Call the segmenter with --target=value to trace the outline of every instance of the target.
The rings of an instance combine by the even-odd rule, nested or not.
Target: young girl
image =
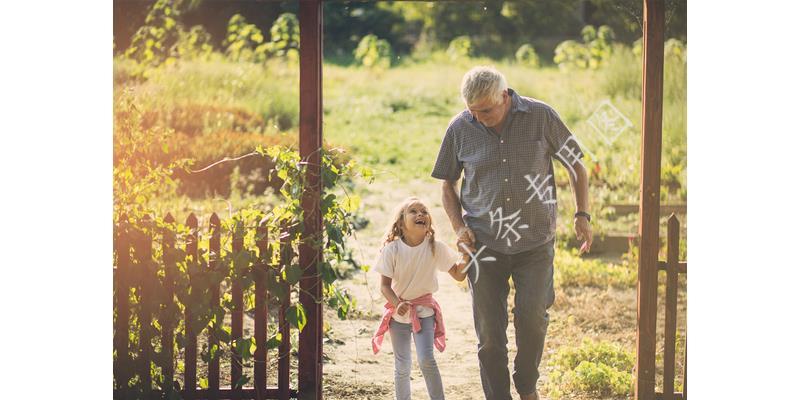
[[[466,264],[461,261],[461,255],[436,239],[427,207],[417,197],[410,197],[402,202],[395,211],[384,240],[383,247],[375,264],[375,270],[381,274],[381,292],[388,299],[381,322],[372,340],[374,354],[379,351],[385,332],[389,331],[395,358],[395,390],[397,400],[409,400],[411,396],[410,376],[411,364],[410,342],[413,335],[419,365],[424,377],[429,395],[432,400],[444,399],[443,388],[437,364],[433,355],[433,345],[441,352],[445,347],[445,331],[440,307],[431,294],[438,290],[437,271],[446,271],[458,281],[463,281],[467,275],[463,270]]]

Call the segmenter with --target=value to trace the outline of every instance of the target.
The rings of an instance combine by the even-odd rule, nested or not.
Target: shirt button
[[[510,198],[506,198],[506,200],[508,203],[511,199]]]
[[[504,159],[501,161],[505,163],[506,161],[506,159]]]
[[[508,178],[504,178],[504,181],[507,182],[508,182]]]
[[[503,144],[504,142],[504,140],[500,140],[500,143]]]

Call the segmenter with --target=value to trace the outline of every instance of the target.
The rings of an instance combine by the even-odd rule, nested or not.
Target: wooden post
[[[220,267],[220,261],[221,223],[217,214],[213,213],[209,220],[209,226],[211,231],[211,235],[209,245],[209,268],[212,274],[219,271]],[[214,355],[214,357],[209,359],[208,368],[208,386],[210,399],[218,399],[220,386],[220,353],[218,350]],[[220,285],[216,285],[210,288],[211,302],[211,307],[220,307]],[[216,345],[219,350],[219,344],[212,327],[208,326],[208,342],[209,354],[211,354],[212,347]],[[224,318],[215,322],[215,326],[222,326]]]
[[[639,238],[641,244],[639,260],[637,296],[637,356],[635,390],[635,397],[640,400],[645,399],[649,400],[655,398],[655,354],[656,332],[657,282],[658,271],[660,171],[662,131],[663,68],[664,20],[664,0],[644,0],[644,20],[643,91],[641,159],[640,212]]]
[[[174,302],[175,283],[177,274],[176,260],[174,255],[176,238],[174,232],[169,228],[162,229],[162,252],[165,271],[163,289],[163,306],[161,315],[162,335],[161,342],[165,363],[162,373],[164,378],[164,388],[165,392],[169,393],[173,390],[174,372],[173,364],[174,360],[174,338],[175,320],[171,312],[177,308]],[[164,223],[171,224],[175,222],[174,217],[168,213],[164,219]]]
[[[233,308],[231,315],[231,337],[234,344],[235,342],[243,337],[243,290],[238,279],[233,279],[231,289]],[[231,384],[232,392],[235,396],[233,398],[241,398],[241,389],[235,389],[237,384],[242,377],[243,364],[241,355],[234,351],[231,357]],[[239,227],[234,227],[232,243],[232,250],[234,255],[234,259],[238,258],[239,252],[244,251],[243,241],[244,239],[244,229]],[[236,267],[234,260],[234,269]],[[238,224],[244,222],[236,222]]]
[[[290,361],[291,345],[290,341],[291,337],[290,328],[286,313],[290,305],[290,299],[291,287],[282,281],[281,285],[285,285],[281,295],[278,320],[281,337],[281,341],[278,349],[279,353],[278,380],[279,398],[282,400],[288,400],[290,397]],[[288,228],[285,226],[281,226],[280,243],[280,264],[284,269],[292,262],[293,256],[293,252],[290,241]]]
[[[140,222],[142,230],[136,230],[136,239],[134,249],[136,258],[138,262],[138,268],[135,272],[138,276],[138,293],[140,310],[139,317],[140,332],[139,341],[139,372],[140,382],[145,397],[149,397],[152,392],[151,364],[154,353],[151,343],[153,336],[152,322],[154,298],[154,282],[156,275],[152,260],[152,239],[150,231],[153,225],[150,217],[146,214]]]
[[[114,365],[114,378],[116,382],[116,389],[123,393],[120,397],[124,399],[130,398],[127,394],[128,381],[131,377],[130,371],[131,361],[129,354],[129,337],[130,305],[129,301],[130,289],[130,270],[131,269],[129,227],[126,214],[122,214],[119,218],[116,228],[115,248],[116,252],[115,288],[115,300],[117,312],[113,342],[117,355]]]
[[[197,387],[197,332],[195,332],[192,324],[193,316],[190,310],[192,304],[185,304],[185,342],[184,397],[186,399],[195,399]],[[195,263],[199,262],[198,255],[198,219],[192,212],[187,218],[186,223],[190,231],[186,244],[186,254],[191,259],[190,263]],[[192,273],[197,273],[189,267],[189,279],[191,284]]]
[[[664,400],[673,400],[675,393],[674,389],[675,367],[675,347],[677,328],[677,301],[680,225],[677,216],[673,213],[669,219],[668,226],[668,243],[666,295],[664,358],[663,356],[664,368],[664,379],[663,388]]]
[[[321,306],[322,288],[317,266],[322,259],[321,249],[318,245],[322,226],[320,210],[320,199],[322,192],[320,175],[321,169],[322,125],[322,0],[300,0],[299,9],[300,39],[300,112],[299,119],[300,157],[307,162],[306,181],[302,201],[304,213],[304,230],[301,235],[300,264],[303,269],[303,275],[300,281],[300,301],[304,308],[307,316],[307,324],[299,336],[298,392],[301,400],[311,399],[322,400],[322,310]]]
[[[257,232],[256,244],[259,250],[259,264],[256,268],[255,295],[255,312],[254,335],[256,342],[256,348],[254,360],[254,386],[258,400],[264,399],[266,394],[267,382],[267,330],[268,304],[267,281],[270,268],[269,265],[271,258],[268,234],[268,226],[266,218],[260,222]]]

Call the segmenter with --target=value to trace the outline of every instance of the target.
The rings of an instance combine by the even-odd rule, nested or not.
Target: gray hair
[[[468,71],[463,78],[461,86],[461,95],[464,102],[469,106],[480,100],[490,97],[496,101],[500,101],[503,91],[507,89],[507,83],[505,78],[501,73],[491,66],[477,66]]]

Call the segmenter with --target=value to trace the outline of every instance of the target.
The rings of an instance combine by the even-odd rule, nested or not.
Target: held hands
[[[575,232],[578,240],[583,240],[583,243],[580,248],[580,254],[587,253],[590,251],[591,246],[593,238],[591,226],[589,222],[584,216],[579,216],[574,218]]]
[[[408,312],[410,305],[407,301],[402,301],[401,299],[401,301],[397,306],[397,314],[401,316],[403,316]]]
[[[456,231],[457,239],[456,247],[463,255],[468,256],[466,250],[461,247],[461,243],[464,243],[468,247],[470,251],[474,253],[477,250],[474,248],[475,244],[475,237],[473,232],[469,227],[463,226]]]

